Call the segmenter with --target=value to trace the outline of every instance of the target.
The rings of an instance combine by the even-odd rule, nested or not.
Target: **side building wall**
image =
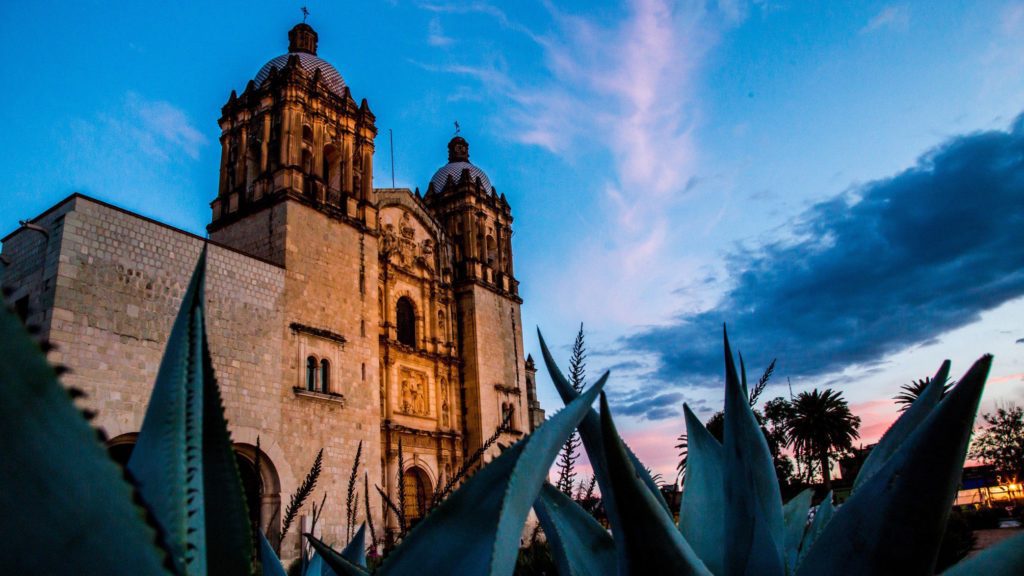
[[[471,452],[479,448],[504,421],[504,410],[512,409],[511,420],[497,441],[506,446],[518,441],[529,430],[527,416],[529,407],[526,395],[526,377],[519,303],[476,284],[467,284],[457,291],[458,310],[462,337],[462,350],[464,362],[467,450]],[[494,445],[488,452],[489,458],[497,455],[501,449]]]
[[[29,322],[37,324],[56,347],[49,359],[72,368],[62,381],[87,393],[82,406],[98,412],[94,424],[104,429],[113,443],[132,441],[139,430],[169,333],[204,239],[76,194],[32,223],[49,231],[50,237],[24,227],[5,239],[3,254],[11,262],[4,270],[3,285],[11,290],[14,302],[29,295]],[[281,512],[322,446],[325,461],[317,493],[343,494],[358,441],[363,438],[363,461],[373,478],[379,477],[379,399],[375,378],[367,383],[358,382],[359,366],[343,368],[346,356],[375,358],[371,339],[355,340],[338,348],[337,396],[300,391],[300,358],[309,348],[330,349],[335,342],[297,330],[295,324],[313,324],[315,317],[325,318],[323,309],[295,304],[310,296],[323,303],[324,294],[305,294],[283,267],[212,244],[207,255],[207,328],[215,372],[222,392],[229,426],[240,458],[252,460],[258,435],[264,455],[264,500],[260,504],[263,526],[279,527]],[[331,542],[345,538],[344,512],[341,506],[328,506],[317,531]],[[285,559],[298,555],[298,530],[292,530],[280,551]],[[343,329],[352,334],[352,323],[344,323]],[[376,311],[375,301],[367,309]]]

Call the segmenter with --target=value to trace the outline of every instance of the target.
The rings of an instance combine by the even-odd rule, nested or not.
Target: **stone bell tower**
[[[459,351],[463,363],[464,397],[467,449],[471,452],[480,447],[496,428],[501,430],[500,443],[508,445],[532,429],[520,313],[521,299],[518,294],[518,282],[513,275],[511,246],[512,220],[511,208],[504,195],[499,195],[484,172],[469,161],[469,145],[465,139],[457,135],[448,144],[448,162],[434,174],[423,201],[445,229],[453,244],[453,286],[457,303],[459,331],[462,336]]]
[[[305,204],[333,217],[358,226],[372,226],[376,219],[372,187],[372,161],[376,131],[375,118],[364,99],[357,105],[341,76],[333,66],[317,56],[318,35],[311,26],[301,23],[289,30],[289,52],[267,61],[240,96],[232,91],[220,118],[222,154],[218,194],[212,203],[212,221],[207,229],[215,239],[231,244],[234,236],[228,229],[234,224],[286,198]],[[279,261],[282,255],[273,245],[255,245],[252,240],[236,247],[273,261]]]
[[[361,458],[375,483],[382,483],[380,357],[376,328],[379,324],[378,201],[372,187],[375,118],[364,99],[358,104],[336,68],[318,56],[318,34],[302,22],[288,32],[288,52],[266,61],[240,95],[232,91],[220,118],[222,154],[218,192],[211,204],[210,240],[283,268],[274,301],[263,303],[279,313],[277,325],[263,335],[280,342],[280,347],[244,350],[277,374],[246,380],[253,389],[242,409],[260,419],[264,439],[290,447],[289,462],[312,462],[321,447],[337,463],[352,462],[361,444]],[[245,286],[227,286],[226,293],[244,296]],[[243,324],[252,320],[241,316],[222,321]],[[297,546],[298,538],[285,546]]]

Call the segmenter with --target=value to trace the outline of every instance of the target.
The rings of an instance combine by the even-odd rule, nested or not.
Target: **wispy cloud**
[[[636,320],[639,310],[657,307],[640,286],[675,284],[688,273],[685,265],[661,266],[666,250],[681,233],[673,224],[673,212],[691,192],[686,185],[695,177],[699,156],[694,134],[701,114],[695,97],[697,72],[722,30],[744,19],[751,8],[745,3],[677,4],[664,0],[633,0],[627,4],[623,17],[610,20],[563,11],[547,3],[549,22],[530,31],[487,4],[423,6],[436,14],[474,12],[493,15],[501,27],[522,32],[537,47],[542,59],[540,73],[512,68],[501,56],[462,50],[463,61],[429,68],[461,76],[504,104],[494,118],[495,130],[513,141],[541,148],[570,162],[589,154],[588,163],[601,156],[609,157],[612,169],[597,189],[606,232],[599,247],[590,241],[574,247],[572,277],[592,276],[599,271],[616,269],[614,277],[588,283],[579,300],[600,303],[603,313],[616,320]]]
[[[165,197],[192,197],[197,189],[192,182],[192,171],[208,143],[208,138],[196,128],[186,113],[170,102],[149,99],[130,91],[113,107],[88,118],[77,118],[70,121],[61,142],[61,177],[71,189],[91,193],[107,200],[121,202],[132,209],[141,209],[146,206],[140,191]],[[180,204],[163,208],[163,216],[171,218],[182,217],[189,210]]]
[[[720,333],[722,322],[728,322],[737,347],[779,357],[782,368],[792,376],[816,376],[877,363],[890,354],[935,340],[939,335],[977,320],[981,313],[1024,294],[1024,235],[1024,205],[1019,201],[1024,193],[1024,115],[1007,131],[989,131],[954,138],[922,156],[915,166],[895,176],[858,186],[839,196],[813,205],[792,224],[790,236],[734,252],[729,259],[734,285],[712,309],[678,317],[668,325],[646,330],[626,340],[625,345],[661,356],[660,379],[668,382],[715,385],[721,368]]]
[[[883,8],[872,18],[868,22],[860,31],[863,34],[875,32],[885,29],[904,30],[909,26],[910,20],[910,10],[908,6],[904,5],[888,5]]]
[[[442,28],[441,21],[437,18],[432,18],[428,25],[428,34],[427,41],[430,46],[448,46],[454,42],[453,38],[446,36]]]
[[[101,132],[105,146],[117,150],[123,149],[143,152],[153,160],[164,162],[183,156],[194,160],[199,158],[200,151],[207,141],[206,137],[194,126],[184,111],[168,102],[157,100],[148,100],[134,92],[127,92],[118,109],[101,113],[93,120],[79,120],[76,124],[79,130]]]

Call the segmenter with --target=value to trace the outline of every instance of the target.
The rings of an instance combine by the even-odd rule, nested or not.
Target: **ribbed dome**
[[[258,87],[269,76],[271,68],[276,67],[279,71],[285,66],[290,56],[297,56],[303,69],[311,75],[319,68],[324,82],[330,91],[339,96],[343,96],[345,84],[341,75],[331,64],[312,54],[304,52],[291,52],[274,58],[265,64],[259,71],[253,80]]]
[[[455,162],[450,162],[438,170],[431,179],[431,184],[433,184],[434,190],[440,192],[444,186],[449,174],[455,182],[458,182],[464,169],[468,169],[474,182],[477,177],[481,180],[481,184],[484,190],[490,192],[492,185],[487,175],[479,168],[467,161],[457,161]]]
[[[469,162],[469,146],[467,140],[457,135],[448,143],[449,157],[449,163],[439,169],[432,178],[431,182],[435,191],[440,192],[443,188],[449,176],[456,182],[460,180],[463,170],[468,169],[473,182],[479,177],[483,189],[489,193],[492,189],[492,185],[486,174],[479,168]]]

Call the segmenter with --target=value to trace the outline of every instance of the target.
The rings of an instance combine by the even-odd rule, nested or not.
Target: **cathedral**
[[[62,379],[86,392],[81,406],[97,413],[93,423],[105,431],[111,456],[125,462],[139,431],[171,325],[200,252],[207,245],[207,325],[214,365],[252,514],[287,559],[298,554],[297,529],[280,542],[281,517],[289,499],[323,448],[323,468],[315,499],[328,495],[318,531],[329,542],[340,543],[345,533],[345,491],[357,449],[369,480],[370,510],[379,533],[395,529],[397,520],[377,495],[374,485],[403,505],[410,522],[422,517],[434,489],[448,480],[473,453],[485,447],[485,460],[528,433],[545,418],[536,397],[533,361],[524,355],[518,286],[511,247],[512,209],[484,172],[470,161],[469,143],[457,134],[448,145],[447,160],[426,184],[425,191],[373,187],[376,120],[366,100],[357,101],[336,68],[318,56],[318,34],[304,22],[288,32],[289,51],[265,63],[240,94],[232,91],[219,119],[221,151],[220,174],[206,239],[81,194],[73,194],[4,237],[2,284],[17,312],[55,346],[48,357],[71,370]]]

